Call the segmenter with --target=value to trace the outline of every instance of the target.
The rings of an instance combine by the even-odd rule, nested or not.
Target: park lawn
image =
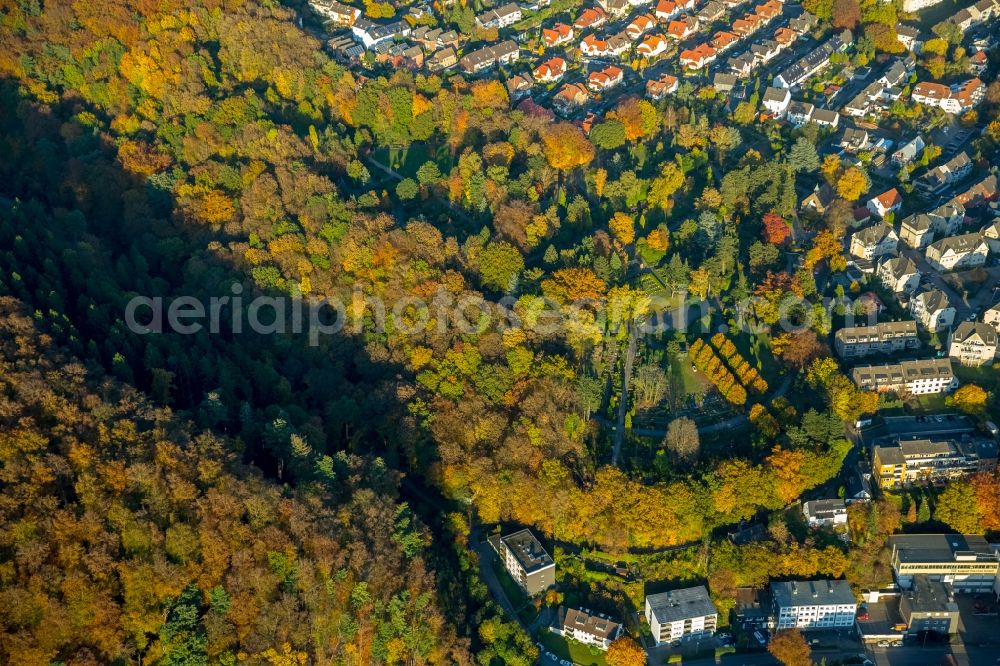
[[[567,659],[580,666],[608,666],[603,653],[599,651],[595,654],[591,652],[591,646],[575,641],[553,633],[544,633],[539,638],[545,649],[553,653],[560,659]]]
[[[428,145],[423,142],[414,142],[408,146],[394,147],[382,147],[374,151],[373,158],[377,161],[397,171],[405,177],[415,178],[417,170],[428,160],[436,161],[441,172],[447,174],[452,166],[451,155],[446,146],[438,149],[434,155],[430,154]]]

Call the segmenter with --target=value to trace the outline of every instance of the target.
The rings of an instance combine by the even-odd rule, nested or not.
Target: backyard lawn
[[[551,633],[544,633],[539,638],[545,649],[553,653],[560,659],[567,659],[580,666],[608,666],[603,652],[597,651],[595,647],[593,653],[591,647],[573,640],[569,640],[559,635]]]

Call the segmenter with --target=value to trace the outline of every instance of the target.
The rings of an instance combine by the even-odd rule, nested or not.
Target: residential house
[[[615,18],[619,18],[630,12],[631,6],[628,0],[597,0],[597,4],[611,17]]]
[[[715,74],[713,78],[713,87],[718,93],[727,94],[731,92],[736,85],[738,81],[737,77],[734,75],[720,72]]]
[[[897,211],[902,207],[903,201],[902,197],[896,188],[893,188],[867,201],[867,208],[874,214],[884,219],[888,213]]]
[[[870,136],[866,130],[852,127],[846,127],[839,143],[839,147],[843,148],[846,152],[855,153],[869,149],[873,145]]]
[[[770,619],[770,601],[766,590],[747,587],[737,587],[734,611],[736,625],[749,632],[761,629],[766,629]]]
[[[948,343],[949,357],[956,359],[964,366],[977,367],[994,361],[997,349],[997,330],[985,322],[962,321],[950,334]]]
[[[651,16],[647,14],[641,15],[634,18],[625,29],[626,34],[634,41],[639,39],[643,34],[655,27],[657,21]]]
[[[832,188],[825,183],[815,185],[813,192],[802,200],[800,207],[803,210],[811,210],[821,215],[825,213],[826,210],[836,198],[836,194]]]
[[[878,266],[877,276],[879,280],[885,288],[895,294],[908,294],[914,291],[920,283],[920,273],[917,269],[917,264],[907,256],[885,258]]]
[[[584,106],[589,100],[589,92],[583,85],[576,83],[568,83],[563,85],[553,98],[553,104],[560,110],[565,113],[571,110]]]
[[[592,91],[597,92],[609,89],[618,86],[623,82],[624,74],[622,69],[613,65],[609,65],[600,71],[591,72],[588,76],[588,80],[587,85]]]
[[[693,35],[698,29],[698,22],[696,18],[692,17],[684,17],[683,19],[673,20],[669,22],[667,29],[667,36],[673,39],[680,41],[684,40]]]
[[[956,315],[956,308],[950,304],[948,297],[945,292],[937,289],[932,289],[916,295],[910,302],[909,307],[911,315],[926,329],[931,332],[937,332],[952,326]]]
[[[930,82],[921,82],[915,85],[911,94],[912,101],[928,106],[942,108],[946,113],[955,114],[962,113],[978,105],[985,96],[986,87],[982,80],[975,78],[951,87],[942,84]]]
[[[751,45],[750,50],[755,60],[762,65],[767,63],[779,55],[782,46],[775,41],[766,39]]]
[[[520,75],[515,75],[506,81],[506,87],[511,98],[515,100],[522,98],[531,93],[532,83],[527,77]]]
[[[440,28],[430,28],[427,26],[419,26],[411,32],[410,38],[431,51],[447,47],[458,48],[460,41],[458,33],[453,30],[443,30]]]
[[[788,105],[786,113],[786,118],[791,125],[795,127],[800,127],[810,121],[816,107],[811,103],[794,100]]]
[[[980,181],[961,194],[955,196],[950,203],[957,203],[962,205],[967,208],[973,208],[997,200],[997,192],[998,180],[996,174],[991,174]]]
[[[858,503],[871,501],[873,497],[871,485],[872,474],[858,469],[847,476],[845,486],[845,501],[847,505]]]
[[[969,71],[978,77],[984,73],[989,63],[988,56],[986,50],[981,49],[974,52],[969,58]]]
[[[627,51],[630,47],[630,43],[623,33],[622,35],[613,35],[603,39],[593,35],[588,35],[581,41],[580,46],[581,52],[585,55],[593,57],[608,57],[619,56]]]
[[[989,245],[979,232],[975,232],[944,238],[930,244],[925,251],[925,256],[928,262],[939,271],[964,270],[984,265],[989,253]]]
[[[358,8],[343,4],[334,0],[310,0],[310,7],[317,13],[327,19],[335,26],[350,27],[361,17],[361,12]]]
[[[896,249],[899,239],[892,227],[882,221],[854,232],[851,236],[849,251],[852,256],[869,261],[873,261],[884,255],[892,253]]]
[[[917,484],[936,483],[966,477],[975,473],[993,471],[997,466],[997,443],[995,439],[965,435],[960,439],[934,439],[916,436],[910,439],[900,439],[890,445],[874,447],[872,453],[873,473],[881,488],[900,488]]]
[[[774,78],[773,85],[780,88],[789,88],[797,86],[814,74],[828,65],[832,54],[843,50],[853,43],[853,36],[849,30],[845,30],[832,37],[823,44],[808,53],[792,65],[785,69]]]
[[[791,96],[788,89],[777,88],[768,86],[766,89],[762,98],[762,104],[769,114],[776,118],[782,118],[791,101]]]
[[[790,20],[788,24],[789,28],[799,35],[803,35],[813,29],[818,24],[818,18],[814,15],[808,12],[803,12],[801,15]]]
[[[776,30],[773,38],[782,48],[786,48],[792,45],[797,40],[798,36],[794,30],[785,27],[781,27]]]
[[[988,244],[991,252],[995,253],[1000,251],[1000,220],[996,220],[985,227],[980,231]]]
[[[745,53],[737,57],[732,57],[727,60],[726,65],[730,72],[742,78],[749,76],[757,66],[752,54]]]
[[[678,4],[672,0],[659,0],[656,6],[654,14],[658,21],[666,23],[676,18],[682,11]]]
[[[802,513],[809,526],[814,527],[827,526],[846,525],[848,521],[846,502],[842,499],[824,499],[804,502],[802,506]]]
[[[953,372],[949,359],[928,358],[915,360],[903,361],[898,363],[855,367],[852,371],[852,379],[861,390],[884,392],[905,392],[911,395],[936,394],[950,391],[958,386],[958,381]]]
[[[424,53],[422,48],[418,45],[401,42],[400,43],[385,41],[377,43],[372,50],[375,54],[375,62],[388,66],[394,69],[409,69],[415,71],[424,67]]]
[[[604,614],[584,608],[580,609],[560,607],[556,615],[556,621],[552,628],[553,632],[585,644],[594,646],[601,650],[607,650],[611,643],[615,641],[622,632],[622,625]]]
[[[573,27],[563,23],[557,23],[550,29],[545,27],[542,31],[542,35],[547,47],[555,47],[570,43],[573,41],[575,34]]]
[[[917,332],[916,322],[911,321],[897,321],[895,322],[883,322],[868,326],[845,327],[838,330],[834,338],[835,348],[839,356],[844,359],[858,358],[874,354],[889,354],[917,349],[921,346]]]
[[[562,58],[556,57],[548,60],[537,66],[533,71],[533,77],[536,82],[541,83],[549,83],[557,81],[563,77],[567,68],[566,61]]]
[[[466,73],[477,73],[490,69],[499,64],[508,64],[519,59],[519,46],[512,40],[507,40],[497,44],[481,48],[466,54],[459,60],[459,64]]]
[[[654,642],[658,645],[682,639],[687,636],[711,636],[717,627],[718,613],[704,585],[690,588],[684,588],[647,596],[645,600],[645,615],[651,631]]]
[[[813,111],[810,121],[820,126],[835,129],[838,125],[840,115],[836,112],[831,110],[818,108]]]
[[[932,221],[932,229],[937,237],[941,237],[953,235],[958,231],[964,222],[966,210],[964,205],[954,199],[932,210],[928,214]]]
[[[491,28],[496,28],[500,29],[508,27],[521,20],[522,16],[522,11],[518,4],[512,2],[488,11],[481,14],[475,18],[477,26],[484,29]]]
[[[1000,303],[997,303],[983,312],[983,321],[992,326],[997,330],[1000,331]]]
[[[726,11],[725,5],[721,2],[717,0],[710,0],[697,12],[696,16],[700,23],[704,25],[710,24],[723,17]]]
[[[831,580],[811,580],[807,581],[775,582],[770,584],[776,630],[797,629],[804,631],[817,630],[848,629],[854,626],[857,607],[856,597],[847,581]]]
[[[891,88],[904,85],[909,80],[909,72],[905,63],[900,59],[896,59],[884,73],[876,81],[881,84],[883,88]]]
[[[529,596],[539,594],[555,584],[555,562],[530,530],[525,529],[506,536],[494,535],[487,540],[497,553],[503,566],[522,590]]]
[[[736,45],[739,41],[739,37],[731,32],[724,31],[720,31],[715,33],[710,43],[715,50],[720,53]]]
[[[900,534],[888,536],[887,547],[890,552],[890,561],[897,584],[904,589],[912,589],[915,576],[922,575],[931,576],[950,586],[955,592],[990,593],[1000,570],[1000,552],[993,548],[982,535],[940,534]]]
[[[925,143],[921,136],[918,135],[904,144],[892,154],[891,160],[894,165],[898,167],[902,167],[908,165],[918,158],[925,147]]]
[[[707,44],[701,44],[694,48],[682,51],[679,58],[680,64],[688,69],[695,70],[699,69],[715,61],[716,57],[716,52]]]
[[[911,248],[922,249],[931,243],[934,237],[933,222],[930,216],[924,213],[919,213],[904,217],[900,224],[900,240]]]
[[[425,60],[425,65],[429,71],[436,72],[444,70],[453,67],[457,64],[458,60],[456,52],[453,47],[447,47],[436,52]]]
[[[652,100],[658,100],[677,91],[679,83],[677,77],[667,74],[663,74],[657,79],[646,81],[646,93]]]
[[[653,34],[647,36],[636,48],[636,53],[645,58],[652,58],[660,55],[666,51],[668,47],[668,43],[665,37],[660,34]]]
[[[378,24],[364,17],[358,17],[351,27],[353,38],[367,49],[372,49],[379,43],[386,41],[393,41],[399,38],[406,37],[410,34],[411,28],[409,24],[403,21],[396,21],[385,24]]]
[[[607,15],[602,9],[590,7],[584,10],[573,24],[574,29],[578,31],[593,29],[603,25],[607,20]]]
[[[968,155],[963,151],[944,164],[935,167],[916,179],[914,183],[915,188],[926,194],[936,194],[953,184],[961,180],[971,173],[973,165]]]
[[[913,53],[918,53],[922,50],[923,42],[921,39],[919,28],[905,24],[896,24],[897,40],[909,51]]]

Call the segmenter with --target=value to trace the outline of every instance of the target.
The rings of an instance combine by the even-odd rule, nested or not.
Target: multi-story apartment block
[[[990,325],[984,322],[963,321],[951,332],[948,344],[949,356],[957,360],[964,366],[976,367],[992,362],[996,356],[997,348],[997,331]]]
[[[887,545],[891,553],[891,565],[897,582],[903,589],[912,589],[916,575],[923,575],[932,581],[938,581],[950,585],[955,592],[990,592],[1000,571],[1000,552],[994,551],[984,537],[979,535],[939,534],[890,535]]]
[[[989,253],[989,245],[979,232],[975,232],[944,238],[930,244],[925,251],[925,257],[932,266],[940,271],[963,270],[981,266],[985,263]]]
[[[954,595],[945,583],[931,580],[925,575],[915,575],[913,579],[912,589],[901,593],[899,608],[901,617],[907,626],[906,635],[915,636],[924,631],[931,631],[944,635],[957,633],[960,614]]]
[[[852,234],[849,251],[852,256],[868,261],[872,261],[895,250],[899,239],[892,227],[882,221],[862,229]]]
[[[610,619],[607,615],[584,608],[578,609],[560,607],[557,614],[556,622],[553,626],[553,631],[567,637],[588,645],[592,645],[601,650],[607,650],[611,643],[615,641],[621,632],[621,624]]]
[[[986,87],[982,80],[975,78],[951,87],[942,84],[931,82],[920,82],[914,86],[911,96],[913,101],[928,106],[941,108],[947,113],[953,114],[962,113],[978,105],[985,96]]]
[[[935,194],[940,192],[950,185],[963,179],[971,173],[973,164],[966,152],[961,152],[947,162],[932,169],[914,181],[914,187],[927,194]]]
[[[479,49],[466,54],[459,60],[459,64],[466,73],[477,73],[491,68],[499,64],[508,64],[519,59],[519,46],[512,40],[507,40],[497,44]]]
[[[873,447],[873,474],[881,488],[907,487],[916,483],[942,482],[980,472],[995,469],[997,461],[997,443],[991,439],[971,437],[967,435],[960,440],[946,439],[925,439],[900,440],[894,445]]]
[[[886,289],[896,294],[905,293],[911,293],[919,286],[920,274],[914,261],[904,256],[885,258],[878,264],[877,277]]]
[[[697,586],[646,596],[645,605],[645,615],[654,639],[658,645],[691,636],[711,635],[716,629],[718,617],[717,611],[704,586]]]
[[[1000,303],[998,303],[983,312],[983,318],[984,322],[994,327],[994,329],[1000,331]]]
[[[522,11],[518,4],[512,2],[497,8],[492,9],[477,16],[475,20],[477,25],[481,28],[490,28],[494,27],[502,29],[510,26],[519,21],[522,16]]]
[[[926,330],[936,332],[952,327],[956,314],[956,309],[950,303],[946,293],[940,290],[933,289],[917,294],[910,302],[909,308],[912,315]]]
[[[489,538],[489,542],[499,556],[505,568],[517,584],[531,597],[542,592],[555,584],[555,562],[528,528],[506,536],[494,535]]]
[[[835,335],[835,347],[839,356],[845,359],[857,358],[875,354],[889,354],[919,348],[920,344],[915,321],[899,321],[897,322],[883,322],[870,326],[849,327],[838,330]]]
[[[857,609],[857,600],[847,581],[827,580],[813,580],[772,583],[770,586],[776,630],[797,628],[804,631],[849,628],[854,625]]]
[[[860,389],[881,392],[906,392],[912,395],[933,394],[951,391],[958,386],[958,381],[952,370],[950,359],[927,359],[904,361],[899,363],[870,366],[858,366],[852,370],[852,378]]]
[[[933,221],[930,216],[924,213],[918,213],[904,218],[900,224],[900,240],[910,247],[920,249],[924,248],[932,242],[934,237],[933,225]]]

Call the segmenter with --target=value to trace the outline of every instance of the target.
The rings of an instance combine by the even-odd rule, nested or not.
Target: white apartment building
[[[855,367],[852,371],[852,379],[859,388],[863,390],[882,392],[897,392],[904,391],[912,395],[936,394],[950,391],[958,386],[958,380],[952,371],[950,359],[930,358],[906,361],[898,363]]]
[[[943,238],[927,246],[925,253],[926,260],[935,268],[940,271],[963,270],[981,266],[985,263],[989,253],[989,244],[979,232],[965,234]]]
[[[895,250],[899,239],[893,228],[883,222],[879,222],[874,225],[862,229],[851,235],[850,254],[855,257],[869,261],[872,261]]]
[[[945,292],[935,289],[917,294],[910,302],[909,309],[914,318],[928,331],[936,332],[952,327],[956,314],[956,308],[951,305]]]
[[[854,625],[857,609],[857,600],[847,581],[825,580],[770,583],[771,593],[774,604],[775,630],[796,628],[805,631],[844,628],[849,628]]]
[[[690,636],[712,635],[717,627],[718,614],[704,585],[645,596],[645,616],[656,644],[666,643]]]

